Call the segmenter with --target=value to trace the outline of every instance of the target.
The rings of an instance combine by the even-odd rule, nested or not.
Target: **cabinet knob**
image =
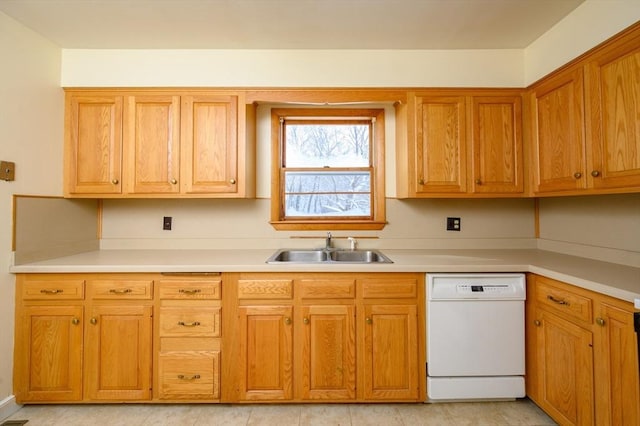
[[[285,317],[284,321],[286,325],[290,325],[291,323],[291,318],[287,317]]]
[[[541,325],[541,321],[536,319],[536,320],[533,321],[534,325],[539,327]]]
[[[372,322],[372,318],[368,317],[365,318],[365,323],[368,324],[372,324],[373,320]]]
[[[600,326],[605,326],[606,323],[604,319],[599,317],[598,316],[595,320],[596,324]]]
[[[74,317],[71,321],[73,325],[77,325],[81,322],[80,321],[79,319]]]
[[[475,182],[476,185],[481,185],[482,183],[481,179],[476,179]]]
[[[309,324],[310,320],[309,322],[309,319],[306,317],[303,318],[303,323],[305,324]]]
[[[424,185],[425,183],[424,179],[422,178],[421,177],[418,181],[419,186],[420,185]]]
[[[171,179],[170,182],[172,185],[176,185],[178,183],[176,179]]]
[[[112,179],[111,183],[114,185],[118,185],[119,184],[119,180],[117,179]]]
[[[582,173],[580,172],[575,172],[577,173],[573,173],[575,174],[573,175],[575,179],[580,179],[582,177]]]
[[[600,172],[597,170],[593,170],[591,173],[592,178],[593,177],[597,177],[600,176]]]
[[[236,179],[232,178],[229,180],[230,185],[231,184],[236,184]]]
[[[97,318],[93,317],[90,319],[90,323],[93,325],[96,325],[98,321]]]

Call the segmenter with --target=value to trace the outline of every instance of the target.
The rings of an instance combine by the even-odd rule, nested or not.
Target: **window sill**
[[[310,221],[298,220],[292,220],[288,221],[271,221],[270,224],[277,230],[291,231],[296,230],[371,230],[381,230],[386,226],[387,222],[385,221],[370,221],[348,220],[336,222],[337,221],[308,220]]]

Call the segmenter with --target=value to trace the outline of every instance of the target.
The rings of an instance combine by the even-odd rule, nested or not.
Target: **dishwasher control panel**
[[[473,274],[443,274],[427,274],[427,295],[429,300],[456,300],[473,299],[496,300],[524,300],[526,295],[524,274],[519,273]]]

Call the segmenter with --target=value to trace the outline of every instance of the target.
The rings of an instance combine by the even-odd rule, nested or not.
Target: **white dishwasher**
[[[429,402],[464,400],[484,400],[513,399],[525,396],[524,375],[525,371],[524,303],[526,295],[524,274],[502,273],[460,274],[441,273],[437,274],[427,274],[427,313],[426,317],[427,345],[427,393]]]

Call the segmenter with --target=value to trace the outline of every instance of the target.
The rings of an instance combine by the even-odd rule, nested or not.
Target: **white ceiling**
[[[232,49],[484,49],[525,48],[585,0],[0,0],[0,10],[63,48]]]

